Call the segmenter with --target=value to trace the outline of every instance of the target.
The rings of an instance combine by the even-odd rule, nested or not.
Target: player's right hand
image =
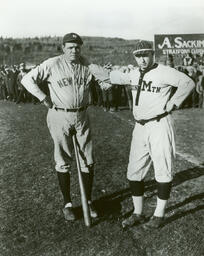
[[[109,62],[102,67],[105,69],[110,70],[112,68],[112,64]]]
[[[41,102],[48,108],[52,108],[53,106],[53,104],[49,96],[45,96],[47,97]]]

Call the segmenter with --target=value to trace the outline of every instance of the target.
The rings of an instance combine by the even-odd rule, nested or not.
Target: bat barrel
[[[83,213],[85,225],[88,227],[92,226],[91,225],[90,211],[89,210],[88,202],[85,189],[81,172],[81,170],[79,158],[79,154],[77,149],[76,134],[73,134],[72,139],[73,137],[73,142],[75,154],[77,166],[78,173],[79,185],[80,187],[81,201]]]

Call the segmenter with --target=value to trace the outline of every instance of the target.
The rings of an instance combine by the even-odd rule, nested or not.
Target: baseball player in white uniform
[[[157,183],[157,203],[156,208],[152,217],[145,225],[146,228],[158,228],[163,223],[166,204],[170,196],[173,164],[175,156],[175,133],[171,113],[174,109],[179,107],[186,97],[188,96],[195,86],[193,80],[186,75],[173,68],[159,64],[154,63],[154,52],[150,43],[145,41],[139,41],[133,53],[139,68],[130,71],[129,76],[122,75],[122,77],[115,78],[114,74],[110,74],[111,83],[131,84],[133,100],[133,114],[136,121],[133,133],[131,145],[127,175],[133,200],[134,210],[133,214],[122,222],[123,227],[131,226],[137,224],[147,222],[143,212],[144,179],[152,163],[154,168],[155,175],[155,179]],[[178,87],[175,93],[170,99],[172,87]]]
[[[57,172],[60,187],[64,200],[64,205],[63,212],[66,220],[75,220],[76,216],[72,204],[70,193],[70,174],[73,148],[72,139],[72,131],[75,130],[79,148],[79,157],[86,194],[90,210],[91,217],[97,217],[97,213],[91,201],[91,194],[93,179],[93,167],[94,163],[92,143],[89,122],[88,114],[86,110],[89,102],[89,91],[93,83],[92,82],[93,79],[97,80],[102,89],[107,89],[112,86],[106,82],[109,81],[109,74],[101,68],[96,65],[87,65],[81,55],[81,46],[83,42],[80,36],[75,33],[69,33],[64,36],[62,47],[64,54],[48,59],[24,76],[22,80],[22,83],[28,91],[38,98],[43,104],[49,108],[47,116],[47,123],[49,130],[54,142],[54,157],[56,165],[55,168]],[[48,81],[50,96],[48,96],[37,86],[44,81]]]

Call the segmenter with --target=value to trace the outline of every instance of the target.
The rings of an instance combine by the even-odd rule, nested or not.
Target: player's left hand
[[[167,101],[166,108],[166,112],[170,113],[171,112],[176,109],[177,109],[176,105],[169,101],[168,103]]]

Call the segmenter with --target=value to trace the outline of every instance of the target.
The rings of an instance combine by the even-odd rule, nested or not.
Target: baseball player
[[[70,193],[70,177],[72,154],[72,131],[75,130],[79,148],[79,157],[84,184],[87,198],[89,205],[91,217],[97,217],[97,213],[91,201],[91,195],[94,172],[94,163],[92,143],[87,109],[89,98],[89,93],[94,77],[97,81],[102,89],[107,89],[111,87],[111,84],[106,83],[109,78],[108,72],[95,65],[87,65],[81,55],[81,47],[83,42],[80,36],[75,33],[68,33],[63,38],[62,50],[65,54],[48,59],[25,75],[22,80],[22,83],[28,91],[38,98],[43,104],[49,108],[47,116],[47,123],[49,130],[54,142],[54,157],[56,165],[55,168],[57,172],[60,187],[64,200],[64,205],[63,212],[66,220],[75,220],[76,218],[73,208]],[[48,83],[50,97],[45,94],[38,85],[45,81]]]
[[[174,127],[171,115],[172,111],[180,106],[184,99],[188,96],[195,86],[193,80],[186,75],[173,68],[159,64],[154,63],[154,52],[150,43],[145,41],[139,41],[133,53],[139,68],[131,71],[126,78],[126,84],[131,84],[133,100],[133,114],[136,121],[132,137],[127,176],[131,190],[134,208],[133,214],[122,222],[122,226],[126,227],[145,222],[146,219],[143,213],[144,179],[152,163],[154,168],[155,178],[157,185],[157,204],[153,215],[145,225],[146,228],[158,228],[163,223],[166,205],[170,196],[172,177],[172,171],[175,154],[175,144]],[[118,78],[118,81],[111,81],[111,83],[120,83],[121,80],[124,85],[125,79],[125,73],[122,77]],[[170,98],[172,87],[178,87],[173,96]],[[109,76],[112,77],[116,79],[113,74]]]

